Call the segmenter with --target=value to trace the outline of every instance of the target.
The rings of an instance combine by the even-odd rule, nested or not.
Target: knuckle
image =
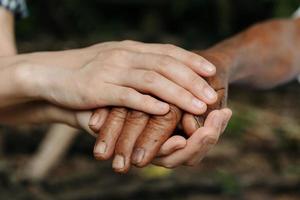
[[[158,67],[160,68],[164,67],[171,66],[175,65],[175,63],[173,59],[169,56],[160,56],[159,60],[158,61]]]
[[[178,47],[174,46],[176,45],[170,44],[165,44],[164,47],[167,52],[174,52],[172,51],[177,50]]]
[[[204,135],[203,142],[204,143],[207,145],[213,145],[217,144],[218,140],[218,136],[214,135],[206,135],[205,137]]]
[[[144,82],[147,84],[152,84],[156,82],[158,78],[158,74],[156,72],[150,71],[148,71],[144,73],[143,78]]]
[[[125,108],[114,108],[111,112],[112,115],[116,117],[118,117],[124,119],[127,113],[127,109]]]
[[[178,122],[180,120],[181,116],[181,112],[176,106],[172,105],[170,107],[170,111],[165,115],[163,119],[166,121],[171,122],[169,121],[174,121]]]
[[[146,113],[137,111],[130,111],[128,114],[128,118],[133,119],[138,119],[143,118],[148,116]]]
[[[129,111],[127,116],[126,119],[126,123],[127,123],[134,126],[144,126],[144,124],[140,122],[144,122],[143,121],[148,119],[148,115],[145,113],[137,111]]]
[[[110,57],[114,59],[117,59],[124,58],[128,57],[128,51],[127,51],[123,49],[112,49],[114,50],[109,50]]]
[[[150,121],[148,127],[147,125],[147,130],[152,133],[160,133],[157,135],[151,135],[148,137],[159,137],[162,135],[160,134],[164,134],[165,131],[169,129],[170,123],[168,123],[173,121],[169,119],[168,118],[167,120],[165,116],[161,117],[159,117],[153,116]]]
[[[173,106],[173,109],[171,105],[170,110],[166,115],[160,116],[154,116],[151,118],[147,127],[152,133],[160,133],[162,134],[155,135],[156,138],[156,136],[160,137],[163,137],[168,136],[169,133],[173,132],[173,128],[175,128],[177,124],[181,117],[181,112],[177,107]],[[155,137],[154,136],[153,134],[151,137]]]
[[[203,58],[198,55],[194,53],[190,52],[189,51],[186,55],[186,59],[190,61],[195,61],[200,62],[204,64],[204,60],[200,58]]]
[[[132,89],[125,89],[123,90],[119,93],[119,94],[118,98],[121,105],[125,105],[129,102],[131,97],[135,94],[135,91]]]
[[[190,80],[192,85],[197,85],[199,87],[203,87],[203,82],[199,80],[202,80],[198,78],[200,77],[194,74],[190,74],[189,78],[188,76],[189,79],[187,80]]]
[[[205,87],[209,87],[209,85],[201,78],[199,78],[199,76],[193,74],[193,76],[192,74],[189,80],[191,81],[191,85],[195,86],[197,89],[198,90],[202,91]]]

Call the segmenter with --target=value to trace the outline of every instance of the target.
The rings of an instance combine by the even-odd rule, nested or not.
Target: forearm
[[[17,53],[16,49],[14,31],[14,17],[12,13],[1,7],[0,8],[0,52],[0,56],[4,56],[13,55]]]
[[[238,82],[245,83],[258,88],[269,88],[286,82],[295,78],[300,72],[300,20],[274,20],[255,25],[243,32],[235,36],[216,45],[204,52],[204,56],[212,56],[213,63],[221,63],[219,67],[225,70],[228,75],[229,83]]]
[[[50,123],[65,123],[71,125],[77,124],[75,113],[73,110],[64,109],[46,102],[38,101],[40,102],[30,102],[12,106],[4,108],[0,110],[0,124],[11,125],[31,124]]]
[[[55,68],[58,69],[69,69],[81,67],[92,59],[96,55],[96,51],[93,51],[76,49],[76,50],[49,52],[40,52],[0,57],[0,108],[34,100],[40,100],[39,94],[37,94],[38,88],[42,83],[44,88],[47,80],[55,81],[56,76],[52,77],[48,72]],[[43,68],[47,72],[42,72]]]

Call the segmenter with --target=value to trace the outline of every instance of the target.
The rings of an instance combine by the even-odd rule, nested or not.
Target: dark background
[[[299,109],[300,85],[294,82],[269,91],[255,91],[234,86],[230,90],[229,99],[229,107],[233,109],[234,115],[226,131],[216,147],[203,162],[201,166],[194,168],[180,168],[172,171],[154,167],[133,170],[127,175],[115,175],[110,168],[110,162],[99,163],[92,158],[93,139],[86,134],[81,134],[72,145],[66,156],[42,183],[25,183],[15,178],[15,172],[22,167],[36,150],[48,126],[28,127],[1,127],[0,199],[188,199],[192,200],[197,199],[272,199],[285,200],[300,199],[300,113]],[[104,41],[129,39],[150,42],[172,43],[188,49],[202,49],[238,32],[257,22],[273,18],[288,17],[300,6],[300,1],[296,0],[170,0],[57,0],[37,1],[30,0],[28,4],[30,12],[30,17],[17,21],[17,39],[20,52],[58,50],[81,47]]]
[[[296,10],[299,4],[299,0],[260,0],[256,1],[246,0],[136,0],[91,0],[87,1],[79,0],[60,0],[34,1],[28,1],[30,13],[30,17],[25,20],[20,21],[17,26],[17,31],[18,39],[23,42],[29,42],[35,44],[37,39],[49,41],[53,40],[72,43],[65,47],[72,47],[85,45],[110,40],[115,40],[130,39],[148,42],[159,42],[174,43],[189,49],[200,48],[205,47],[242,30],[252,24],[267,19],[275,17],[288,17]],[[61,49],[61,46],[54,44],[39,48],[43,49]]]

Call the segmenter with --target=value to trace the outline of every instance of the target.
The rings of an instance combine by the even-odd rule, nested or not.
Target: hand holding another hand
[[[127,172],[132,164],[142,168],[153,161],[156,164],[167,167],[175,167],[182,164],[189,165],[195,165],[217,141],[224,129],[231,116],[231,111],[228,109],[217,110],[225,106],[227,95],[228,82],[227,63],[221,54],[202,52],[201,55],[205,56],[207,59],[217,66],[217,72],[216,76],[210,78],[206,78],[208,82],[217,92],[219,96],[218,100],[207,108],[210,108],[203,114],[196,117],[189,113],[185,113],[175,106],[170,105],[170,110],[167,114],[160,116],[150,116],[143,112],[121,108],[112,108],[110,112],[106,109],[100,109],[95,112],[91,121],[91,127],[94,131],[99,133],[94,150],[94,154],[97,159],[106,160],[113,156],[113,168],[118,172]],[[184,137],[177,135],[171,136],[179,123],[184,131],[190,138],[186,140]]]
[[[206,103],[215,101],[217,96],[213,89],[198,75],[205,76],[213,75],[216,72],[214,66],[200,56],[177,47],[168,45],[154,44],[148,44],[137,42],[125,41],[123,42],[114,42],[104,43],[83,49],[77,51],[73,59],[77,59],[81,64],[76,67],[67,67],[55,66],[49,67],[49,60],[45,68],[40,58],[37,63],[33,62],[28,64],[19,71],[20,77],[28,80],[26,86],[33,99],[39,99],[48,101],[54,104],[73,109],[93,109],[110,105],[126,107],[152,114],[166,114],[169,110],[169,106],[162,101],[169,102],[191,113],[200,114],[206,110]],[[89,53],[95,56],[86,60],[84,55]],[[62,52],[67,59],[72,59],[72,56],[67,56],[69,52]],[[81,51],[83,59],[77,58],[80,54]],[[61,55],[56,53],[57,61]],[[32,76],[37,77],[32,80]]]

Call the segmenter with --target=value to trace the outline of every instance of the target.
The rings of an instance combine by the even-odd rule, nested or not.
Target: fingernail
[[[98,113],[97,113],[93,114],[93,115],[89,122],[89,126],[96,126],[100,118],[100,114]]]
[[[144,154],[144,149],[140,148],[137,148],[134,152],[132,156],[132,161],[134,164],[138,164],[139,163],[143,160]]]
[[[107,146],[106,143],[102,142],[101,142],[97,144],[95,148],[95,153],[100,154],[104,154],[106,151]]]
[[[120,155],[116,155],[114,158],[112,165],[113,168],[116,169],[120,169],[124,168],[125,164],[125,160],[123,156]]]
[[[204,64],[203,67],[207,72],[211,73],[215,71],[215,66],[211,64]]]
[[[217,128],[220,128],[222,124],[222,116],[220,115],[215,115],[214,119],[213,120],[213,126]]]
[[[169,104],[160,102],[158,100],[157,104],[157,108],[158,106],[160,110],[168,110],[169,108]]]
[[[205,104],[201,101],[195,98],[195,100],[194,98],[192,102],[194,106],[198,108],[203,109],[204,106],[205,108]]]
[[[206,98],[211,99],[211,100],[216,98],[217,95],[215,91],[212,89],[208,87],[207,86],[204,90],[204,94]]]
[[[211,73],[215,71],[216,69],[216,67],[212,64],[207,61],[201,61],[197,63],[197,65],[205,70],[206,72]]]

